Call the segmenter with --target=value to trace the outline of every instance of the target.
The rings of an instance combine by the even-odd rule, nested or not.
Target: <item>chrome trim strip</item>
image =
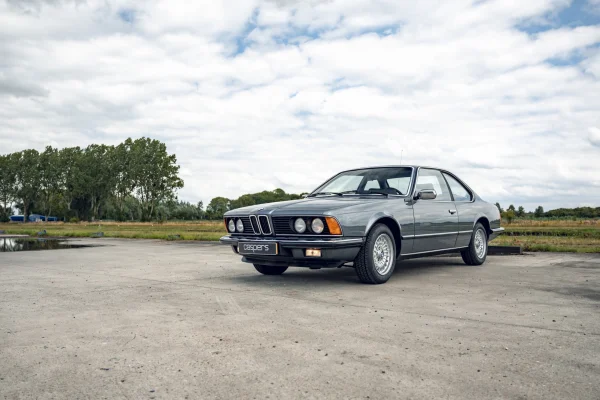
[[[434,253],[447,251],[464,249],[468,247],[469,246],[462,246],[464,247],[460,247],[441,249],[431,250],[427,251],[411,253],[401,254],[400,257],[405,256],[415,255],[420,254]]]
[[[402,239],[409,239],[420,238],[436,236],[452,235],[461,234],[471,234],[474,232],[470,230],[467,231],[463,231],[444,233],[427,234],[415,235],[404,235],[403,234]]]
[[[452,235],[456,235],[460,232],[456,231],[454,232],[449,232],[437,233],[427,234],[413,235],[414,238],[421,238],[428,237],[441,236]]]
[[[337,244],[363,244],[363,238],[345,238],[347,239],[327,240],[289,240],[281,239],[277,241],[285,244],[294,244],[296,243],[301,244],[318,245],[323,244],[325,245],[334,243]]]
[[[284,237],[301,237],[309,239],[312,238],[339,238],[343,236],[344,235],[333,235],[327,234],[329,235],[317,234],[275,234],[275,236]]]
[[[364,239],[359,237],[355,238],[340,238],[329,240],[311,240],[307,238],[306,240],[287,239],[276,239],[263,237],[255,238],[249,237],[241,238],[228,235],[230,236],[224,236],[220,238],[220,243],[234,245],[243,242],[262,242],[260,241],[276,242],[284,246],[288,246],[325,247],[334,247],[338,245],[354,245],[352,244],[360,245],[364,243]]]

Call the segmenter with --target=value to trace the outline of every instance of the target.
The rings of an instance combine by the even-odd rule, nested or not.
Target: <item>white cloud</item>
[[[595,127],[591,127],[590,129],[589,127],[589,137],[588,135],[589,140],[592,145],[600,147],[600,129]]]
[[[308,191],[339,170],[357,166],[399,163],[401,152],[405,163],[437,165],[453,170],[488,200],[549,207],[593,202],[600,198],[600,157],[598,119],[600,108],[600,24],[576,27],[553,24],[544,32],[530,33],[517,27],[555,15],[571,3],[565,0],[420,1],[374,0],[194,2],[162,1],[139,2],[98,0],[65,2],[0,1],[0,153],[31,147],[85,145],[95,142],[117,143],[129,136],[151,136],[166,142],[170,151],[177,153],[186,185],[179,197],[194,201],[221,195],[235,197],[247,192],[280,187],[293,192]]]

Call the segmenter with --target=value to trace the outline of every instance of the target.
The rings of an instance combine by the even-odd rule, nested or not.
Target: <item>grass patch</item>
[[[0,230],[4,230],[9,234],[24,234],[35,236],[37,232],[45,229],[48,236],[55,236],[79,238],[90,237],[97,232],[104,232],[104,237],[119,238],[152,239],[169,240],[188,240],[217,241],[222,236],[226,234],[223,223],[219,221],[203,221],[201,222],[153,223],[118,223],[114,222],[96,223],[38,223],[16,224],[0,224]]]
[[[4,230],[10,234],[26,234],[34,236],[40,231],[46,230],[48,236],[77,237],[90,237],[96,232],[103,232],[105,237],[115,238],[215,241],[227,233],[222,221],[180,221],[161,223],[113,222],[89,223],[85,222],[75,223],[38,223],[16,224],[0,224],[0,230]],[[589,253],[600,253],[600,220],[517,220],[510,224],[504,223],[505,233],[490,243],[494,245],[521,246],[526,251],[574,252]]]
[[[565,252],[582,253],[600,253],[600,239],[580,237],[548,236],[513,236],[501,235],[492,241],[490,245],[519,246],[525,251]]]

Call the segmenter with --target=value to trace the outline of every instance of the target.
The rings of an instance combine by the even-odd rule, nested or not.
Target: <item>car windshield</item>
[[[409,189],[412,172],[412,168],[408,167],[387,167],[385,168],[372,168],[342,172],[314,191],[310,196],[325,195],[406,195]]]

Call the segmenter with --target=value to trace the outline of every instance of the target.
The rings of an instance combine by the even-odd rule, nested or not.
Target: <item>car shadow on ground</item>
[[[271,276],[263,275],[255,271],[252,265],[248,265],[250,273],[228,277],[228,280],[247,285],[268,285],[276,283],[281,284],[303,286],[307,284],[314,285],[330,286],[335,285],[346,285],[350,283],[356,284],[360,282],[355,272],[354,268],[349,267],[335,268],[325,268],[318,270],[311,270],[307,268],[295,267],[290,267],[283,275]],[[470,268],[465,265],[460,257],[433,257],[421,259],[405,260],[398,262],[394,273],[390,279],[390,282],[397,280],[429,274],[443,270],[449,270],[457,268]]]

